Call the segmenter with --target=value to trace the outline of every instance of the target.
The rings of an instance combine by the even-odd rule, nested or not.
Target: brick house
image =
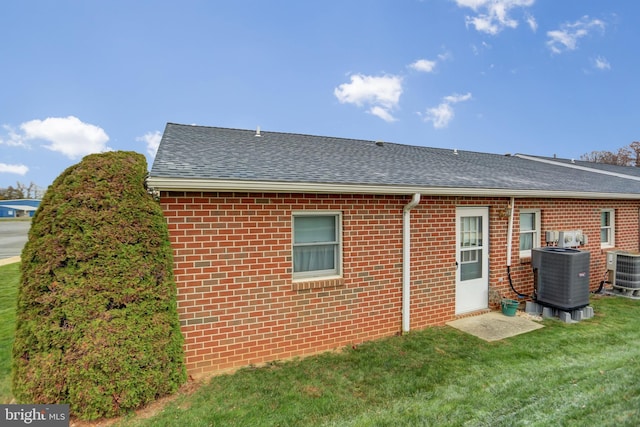
[[[167,220],[174,253],[175,274],[188,371],[193,377],[265,361],[307,355],[443,323],[458,317],[488,310],[494,298],[516,296],[508,282],[508,267],[515,290],[528,295],[534,291],[530,248],[546,245],[545,230],[581,230],[589,238],[583,248],[590,251],[590,287],[594,291],[606,273],[605,252],[610,249],[639,250],[640,169],[519,155],[501,155],[339,138],[173,124],[167,125],[147,183],[158,195]]]

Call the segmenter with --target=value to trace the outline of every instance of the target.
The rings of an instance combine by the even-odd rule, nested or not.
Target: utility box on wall
[[[589,251],[581,251],[577,249],[554,247],[542,247],[532,249],[532,265],[534,272],[534,282],[536,289],[536,299],[538,303],[567,311],[584,307],[589,304],[589,277],[590,255]]]

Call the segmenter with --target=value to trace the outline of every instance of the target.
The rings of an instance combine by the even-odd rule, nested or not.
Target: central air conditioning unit
[[[590,252],[576,249],[555,247],[542,247],[532,249],[532,265],[534,272],[534,283],[536,290],[536,302],[562,310],[569,311],[581,308],[589,305],[589,280]]]
[[[619,292],[633,296],[640,296],[640,254],[621,251],[611,251],[606,254],[607,264],[607,269],[611,272],[610,281],[614,289]]]

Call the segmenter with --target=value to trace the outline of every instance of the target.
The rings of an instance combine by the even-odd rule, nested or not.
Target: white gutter
[[[493,188],[424,187],[416,186],[316,183],[264,181],[214,180],[208,179],[149,177],[147,181],[148,187],[158,191],[203,191],[226,192],[261,192],[286,193],[358,194],[401,195],[420,193],[424,195],[434,195],[484,197],[511,197],[589,199],[619,199],[640,200],[640,194],[630,193],[613,193],[535,190],[520,190]]]
[[[403,259],[402,282],[402,332],[404,333],[410,331],[410,278],[411,268],[410,264],[411,260],[411,243],[410,210],[419,204],[420,200],[420,193],[414,193],[412,199],[403,209]]]

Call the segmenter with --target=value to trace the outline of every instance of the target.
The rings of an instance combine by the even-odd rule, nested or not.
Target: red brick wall
[[[187,367],[192,376],[273,360],[315,353],[399,333],[401,329],[402,265],[402,209],[411,196],[330,195],[162,192],[161,203],[167,220],[174,253],[174,272],[178,288],[178,307],[184,336]],[[508,220],[499,216],[510,201],[506,198],[423,197],[420,204],[411,211],[412,256],[411,269],[411,329],[441,324],[454,318],[455,276],[455,215],[457,206],[488,206],[490,215],[490,286],[503,296],[512,297],[506,276],[506,240]],[[638,204],[634,202],[555,200],[516,200],[512,267],[514,284],[521,292],[532,292],[531,263],[518,257],[518,209],[539,207],[542,211],[542,231],[582,229],[590,238],[587,248],[592,254],[591,285],[596,287],[604,270],[604,255],[599,249],[600,208],[616,208],[616,242],[621,249],[638,249]],[[292,212],[301,210],[330,210],[342,212],[343,272],[341,279],[329,281],[292,282]]]
[[[514,286],[519,292],[529,294],[533,292],[532,274],[530,258],[519,259],[519,213],[521,209],[540,209],[541,217],[542,245],[545,245],[544,231],[582,230],[588,238],[588,243],[581,249],[590,251],[590,285],[592,290],[596,290],[606,274],[606,252],[613,248],[602,249],[600,241],[601,209],[615,209],[615,249],[634,251],[640,250],[639,233],[639,214],[640,204],[636,201],[602,200],[542,199],[516,199],[515,203],[512,257],[511,269]],[[491,269],[490,285],[505,290],[504,295],[511,298],[516,296],[509,288],[506,272],[500,269]],[[506,247],[506,231],[505,237],[491,245],[492,251],[497,250],[496,246]],[[502,221],[506,230],[507,219]],[[506,260],[506,250],[501,259]],[[496,224],[493,220],[492,234]],[[505,265],[500,260],[497,265]]]

